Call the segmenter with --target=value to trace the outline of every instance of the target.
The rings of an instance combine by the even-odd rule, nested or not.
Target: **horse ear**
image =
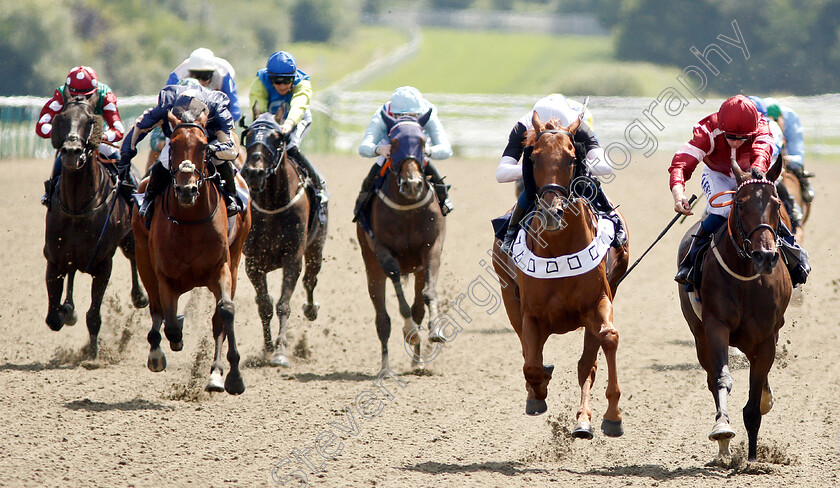
[[[261,114],[258,107],[257,102],[254,102],[254,103],[251,108],[252,108],[252,112],[253,120],[256,120],[259,116]]]
[[[396,121],[396,119],[383,110],[381,110],[380,113],[383,120],[386,126],[386,132],[390,132],[391,128],[392,128]]]
[[[92,151],[93,150],[98,149],[102,141],[103,134],[104,128],[104,121],[103,116],[95,115],[93,119],[93,123],[87,144],[87,149]]]
[[[432,109],[430,108],[425,114],[420,117],[419,118],[417,122],[422,126],[425,126],[426,124],[429,120],[432,114]]]
[[[573,135],[575,135],[579,128],[581,124],[581,117],[579,117],[575,119],[575,120],[568,128],[567,130]]]
[[[736,184],[740,185],[742,181],[748,179],[749,173],[742,171],[735,158],[731,158],[731,170],[736,179]]]
[[[775,162],[771,166],[766,175],[766,177],[769,181],[774,182],[778,179],[781,174],[783,163],[783,157],[780,153]]]
[[[533,111],[532,119],[532,123],[534,130],[538,133],[542,131],[543,130],[543,126],[539,116],[536,110]]]
[[[283,123],[286,112],[284,106],[280,106],[274,115],[274,120],[280,125]]]
[[[175,128],[176,126],[180,124],[180,119],[177,117],[171,112],[167,112],[168,122],[170,126],[170,130]]]

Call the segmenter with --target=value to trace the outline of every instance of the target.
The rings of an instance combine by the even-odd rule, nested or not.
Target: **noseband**
[[[740,207],[735,202],[735,198],[740,190],[748,185],[755,184],[764,184],[771,185],[775,194],[775,184],[769,180],[763,179],[749,179],[742,182],[734,192],[730,214],[727,224],[728,226],[730,240],[736,249],[739,257],[743,259],[751,259],[750,253],[746,251],[747,247],[752,249],[753,245],[750,239],[754,233],[762,229],[767,229],[772,233],[774,241],[779,241],[777,230],[778,226],[775,228],[766,223],[761,223],[754,227],[749,233],[745,232],[744,228],[741,221],[739,211]],[[743,245],[738,244],[732,231],[731,224],[734,219],[737,233],[737,234]]]
[[[573,180],[568,187],[553,183],[545,185],[539,188],[537,194],[538,200],[542,200],[543,196],[548,193],[554,193],[565,198],[570,198],[572,192],[570,188],[574,182]],[[550,130],[543,130],[536,135],[534,142],[535,147],[537,142],[544,134],[562,134],[567,136],[574,142],[574,135],[566,130],[552,129]],[[575,155],[573,151],[573,160],[571,164],[573,168],[576,162],[574,158]]]

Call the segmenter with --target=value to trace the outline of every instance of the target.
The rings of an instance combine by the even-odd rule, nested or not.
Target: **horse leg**
[[[86,322],[90,339],[89,352],[92,359],[96,359],[98,352],[98,336],[102,322],[100,309],[111,274],[112,268],[112,260],[108,259],[103,262],[101,271],[93,276],[91,291],[91,303],[86,315]]]
[[[608,407],[602,419],[601,429],[604,434],[611,437],[618,437],[623,435],[622,416],[618,405],[621,394],[617,376],[617,365],[616,358],[619,341],[619,334],[612,321],[613,315],[612,303],[604,297],[599,305],[598,310],[599,324],[598,339],[606,360],[608,373],[608,382],[605,395],[608,401]]]
[[[131,272],[131,283],[132,281],[131,294],[132,302],[135,308],[143,308],[149,305],[149,299],[139,281],[139,277],[135,253],[135,243],[133,233],[129,232],[120,243],[120,247],[123,254],[130,262]]]
[[[385,289],[386,277],[374,263],[370,263],[366,266],[368,286],[368,292],[375,310],[375,322],[377,333],[381,346],[381,367],[379,373],[380,377],[383,373],[391,371],[389,362],[388,343],[391,331],[391,325],[390,318],[387,312],[385,297]]]
[[[730,424],[730,419],[728,413],[728,395],[731,390],[733,383],[728,364],[729,328],[723,323],[714,317],[704,317],[706,343],[708,348],[710,367],[708,378],[708,386],[714,396],[717,410],[715,419],[716,423],[708,438],[718,441],[721,454],[727,454],[729,440],[736,435]]]
[[[270,325],[273,314],[273,299],[268,291],[266,277],[266,273],[259,269],[253,259],[247,257],[246,262],[246,273],[256,292],[255,301],[258,307],[258,312],[262,322],[264,341],[263,351],[267,354],[272,353],[274,349],[271,338]]]
[[[430,325],[429,336],[429,341],[435,343],[442,343],[448,340],[441,330],[440,325],[436,320],[438,313],[438,297],[436,289],[436,283],[438,278],[440,263],[441,239],[439,239],[432,248],[426,258],[425,281],[424,286],[422,291],[424,300],[429,308],[429,321]]]
[[[591,424],[591,410],[590,406],[591,392],[591,388],[596,376],[597,366],[597,355],[600,348],[600,340],[586,328],[584,331],[584,344],[583,351],[578,363],[578,379],[581,392],[580,401],[580,406],[577,412],[576,419],[576,425],[571,437],[589,440],[593,438],[594,434]]]
[[[46,284],[48,295],[48,313],[45,320],[50,329],[54,331],[58,331],[64,326],[65,322],[64,311],[60,303],[64,285],[64,275],[60,274],[57,268],[53,263],[48,262],[46,272]]]
[[[377,262],[386,275],[393,283],[399,303],[400,313],[403,318],[409,318],[411,315],[411,307],[409,306],[404,294],[401,281],[401,273],[399,264],[396,258],[382,244],[377,242],[374,251]],[[416,336],[416,341],[419,342],[419,336]]]
[[[164,334],[169,341],[171,350],[176,352],[183,350],[183,336],[182,338],[183,316],[177,316],[178,301],[179,295],[167,284],[165,280],[161,280],[158,291],[161,308],[164,321]]]
[[[743,410],[744,423],[748,434],[748,461],[756,461],[758,432],[760,427],[763,413],[762,408],[765,392],[769,389],[767,377],[774,361],[775,353],[775,337],[771,337],[759,346],[758,353],[751,362],[749,395],[748,400]]]
[[[307,248],[305,255],[305,260],[306,266],[303,280],[303,284],[307,294],[307,302],[303,307],[304,316],[310,321],[314,321],[317,317],[320,305],[314,301],[314,290],[317,284],[317,276],[321,269],[324,239],[318,239]]]
[[[233,395],[242,394],[246,388],[239,368],[240,356],[235,339],[234,328],[235,306],[230,296],[231,282],[230,266],[226,264],[222,269],[218,284],[214,283],[209,287],[217,300],[216,310],[213,319],[213,329],[216,342],[214,360],[211,370],[211,382],[213,378],[213,374],[222,374],[221,353],[222,344],[226,337],[228,344],[227,358],[230,368],[224,382],[224,390]]]
[[[525,410],[527,415],[539,415],[547,411],[547,404],[545,400],[547,396],[547,387],[550,380],[553,367],[543,365],[543,347],[549,335],[548,331],[540,327],[533,316],[527,315],[523,319],[522,334],[520,338],[523,352],[524,362],[523,371],[526,382],[526,389],[528,393]]]
[[[297,254],[292,256],[287,256],[283,261],[283,277],[281,295],[276,304],[276,311],[279,321],[279,329],[277,338],[275,344],[274,353],[271,358],[270,363],[276,366],[288,367],[290,364],[286,351],[288,343],[287,339],[288,321],[291,312],[290,303],[291,299],[302,269],[302,256]]]
[[[67,275],[67,285],[64,304],[62,306],[62,313],[64,325],[72,326],[76,324],[77,320],[77,315],[75,311],[74,301],[73,297],[74,291],[75,270],[70,270]]]
[[[150,350],[147,361],[147,366],[150,371],[157,372],[165,371],[166,365],[166,358],[160,346],[161,338],[160,329],[163,322],[163,316],[157,302],[153,301],[150,305],[150,311],[152,319],[152,327],[147,336],[147,340],[150,345]]]

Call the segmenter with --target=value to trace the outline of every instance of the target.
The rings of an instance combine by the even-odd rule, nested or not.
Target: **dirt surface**
[[[780,336],[777,359],[770,376],[777,402],[760,427],[758,463],[746,463],[742,409],[747,397],[748,369],[735,367],[731,398],[735,456],[730,464],[715,463],[717,446],[706,438],[714,423],[714,403],[695,355],[691,335],[680,314],[674,281],[676,245],[689,222],[672,229],[622,285],[615,302],[615,322],[621,338],[617,357],[626,435],[616,439],[597,434],[590,442],[569,438],[579,397],[575,369],[582,347],[581,331],[549,339],[545,360],[557,365],[548,393],[549,412],[537,418],[524,415],[525,390],[519,341],[509,325],[487,267],[491,219],[513,204],[512,187],[494,182],[495,161],[453,160],[438,163],[453,187],[456,210],[449,218],[439,290],[443,307],[463,329],[421,373],[411,372],[403,346],[395,298],[389,302],[394,327],[390,342],[391,364],[403,386],[387,378],[378,389],[374,384],[379,366],[379,347],[350,210],[369,163],[355,156],[312,156],[312,160],[325,172],[332,194],[330,232],[316,298],[322,305],[318,320],[309,323],[302,316],[303,290],[300,283],[293,298],[289,343],[296,354],[287,370],[263,365],[262,334],[251,285],[241,269],[236,300],[236,325],[247,391],[240,397],[202,392],[209,373],[212,296],[204,289],[181,298],[186,315],[184,351],[173,353],[165,346],[168,370],[155,374],[146,369],[148,312],[131,308],[127,260],[118,254],[105,301],[99,360],[82,359],[88,338],[83,316],[89,302],[89,276],[76,278],[77,325],[52,333],[44,323],[47,307],[43,251],[45,209],[38,202],[50,161],[1,161],[0,201],[2,230],[0,294],[0,405],[0,486],[276,486],[271,472],[287,486],[303,485],[292,476],[304,474],[311,486],[633,486],[716,487],[838,486],[840,421],[838,316],[840,312],[836,216],[828,200],[840,181],[839,169],[828,161],[811,161],[818,197],[806,233],[814,271],[803,292],[796,294]],[[629,221],[632,262],[645,250],[673,215],[667,184],[667,154],[634,162],[606,187]],[[606,405],[604,357],[593,391],[593,424],[598,425]],[[268,276],[272,294],[279,297],[280,271]],[[316,451],[338,453],[327,460]],[[698,193],[696,180],[688,188]]]

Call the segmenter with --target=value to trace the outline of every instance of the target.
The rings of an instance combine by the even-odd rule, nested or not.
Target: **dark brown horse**
[[[791,171],[783,171],[781,183],[786,191],[790,194],[794,201],[800,206],[802,213],[802,217],[796,230],[795,235],[797,242],[802,243],[804,239],[804,226],[810,216],[811,202],[807,201],[803,198],[801,186],[797,177]]]
[[[375,324],[381,345],[381,372],[390,370],[388,343],[391,331],[391,324],[385,301],[386,279],[391,279],[399,302],[400,313],[404,319],[403,337],[412,350],[412,367],[420,366],[420,327],[425,315],[425,304],[429,307],[430,321],[429,342],[442,342],[446,340],[434,321],[438,314],[438,300],[436,287],[445,232],[445,222],[434,192],[423,172],[425,138],[422,127],[431,115],[431,110],[417,120],[410,118],[396,119],[385,117],[391,143],[391,155],[382,185],[371,205],[370,216],[372,236],[357,222],[357,234],[366,268],[368,291],[376,312]],[[414,274],[415,295],[413,304],[409,306],[402,288],[402,278]]]
[[[305,260],[306,266],[303,283],[307,293],[307,302],[303,308],[305,317],[311,321],[316,319],[319,307],[313,296],[322,261],[322,255],[327,233],[327,224],[321,224],[318,218],[310,218],[312,206],[307,189],[307,181],[298,167],[290,160],[285,150],[285,138],[280,134],[278,121],[269,114],[263,114],[248,128],[243,137],[247,155],[242,174],[251,190],[253,225],[243,251],[246,257],[246,272],[256,291],[256,301],[263,327],[265,352],[271,354],[270,363],[277,366],[290,366],[286,351],[288,318],[291,312],[289,304]],[[276,342],[272,342],[270,327],[274,305],[267,286],[266,274],[280,268],[284,269],[281,296],[275,306],[280,325]]]
[[[786,217],[773,183],[779,175],[781,165],[775,164],[766,176],[756,169],[744,173],[733,160],[731,167],[737,183],[727,224],[714,235],[711,246],[703,261],[699,303],[695,292],[686,293],[680,284],[679,291],[682,312],[694,336],[698,359],[707,374],[707,385],[714,398],[717,410],[715,424],[709,438],[718,442],[720,456],[729,455],[729,441],[736,434],[730,425],[727,399],[733,383],[728,364],[728,346],[738,347],[750,362],[749,398],[742,414],[748,434],[748,458],[752,461],[756,460],[757,438],[762,416],[772,408],[773,397],[767,378],[774,359],[778,333],[784,322],[784,314],[789,302],[792,288],[790,276],[784,263],[780,261],[777,243],[780,218]],[[683,237],[678,254],[680,259],[687,251],[699,222]]]
[[[620,393],[617,377],[616,355],[619,339],[618,332],[613,324],[613,302],[618,282],[628,266],[628,245],[618,250],[611,247],[613,226],[608,220],[598,219],[586,199],[576,195],[577,183],[573,184],[574,167],[576,159],[573,138],[580,125],[579,119],[566,128],[553,118],[544,125],[535,110],[533,117],[533,129],[526,134],[526,144],[533,146],[534,177],[539,189],[539,205],[530,222],[524,225],[513,248],[513,257],[499,252],[499,240],[494,241],[494,265],[500,280],[503,298],[509,319],[520,339],[524,361],[523,369],[528,393],[525,410],[528,415],[539,415],[547,410],[546,397],[553,366],[543,364],[543,346],[551,334],[562,334],[584,327],[584,347],[577,369],[580,388],[580,402],[573,437],[592,439],[590,395],[596,372],[598,350],[604,350],[608,368],[606,395],[608,403],[600,429],[608,436],[621,436],[623,432],[621,412],[618,405]]]
[[[144,221],[135,210],[133,229],[137,238],[137,258],[140,275],[149,293],[152,328],[148,335],[150,346],[148,365],[150,370],[158,372],[165,370],[166,362],[161,346],[161,325],[173,351],[183,349],[182,331],[183,323],[177,314],[178,300],[181,295],[199,286],[207,287],[217,300],[215,312],[212,319],[215,350],[210,378],[205,388],[209,391],[226,391],[231,394],[241,394],[246,387],[239,370],[239,357],[234,332],[234,297],[236,289],[237,272],[243,246],[251,225],[250,211],[247,207],[233,219],[229,229],[223,196],[210,179],[212,166],[207,165],[207,115],[205,111],[195,120],[180,120],[170,112],[167,123],[173,128],[170,140],[170,165],[173,182],[157,200],[149,231],[145,228]],[[222,348],[226,338],[228,342],[227,358],[231,369],[223,381]],[[244,187],[244,181],[238,180],[238,185]],[[145,180],[141,185],[141,190],[145,189]]]
[[[91,303],[86,315],[86,321],[90,338],[89,353],[94,359],[98,352],[97,339],[102,321],[100,311],[103,298],[112,270],[112,259],[118,245],[131,264],[132,282],[131,296],[134,306],[140,308],[149,304],[146,295],[139,283],[135,258],[135,243],[131,228],[131,214],[127,203],[117,194],[116,183],[98,160],[98,149],[102,136],[103,120],[92,111],[97,95],[90,98],[65,99],[65,107],[56,117],[53,124],[52,142],[61,157],[62,171],[57,195],[53,197],[46,218],[46,234],[44,254],[47,260],[46,283],[49,301],[46,323],[54,331],[60,330],[63,325],[73,325],[76,321],[73,299],[73,284],[76,270],[92,275]],[[60,304],[65,275],[68,280],[65,302]]]

